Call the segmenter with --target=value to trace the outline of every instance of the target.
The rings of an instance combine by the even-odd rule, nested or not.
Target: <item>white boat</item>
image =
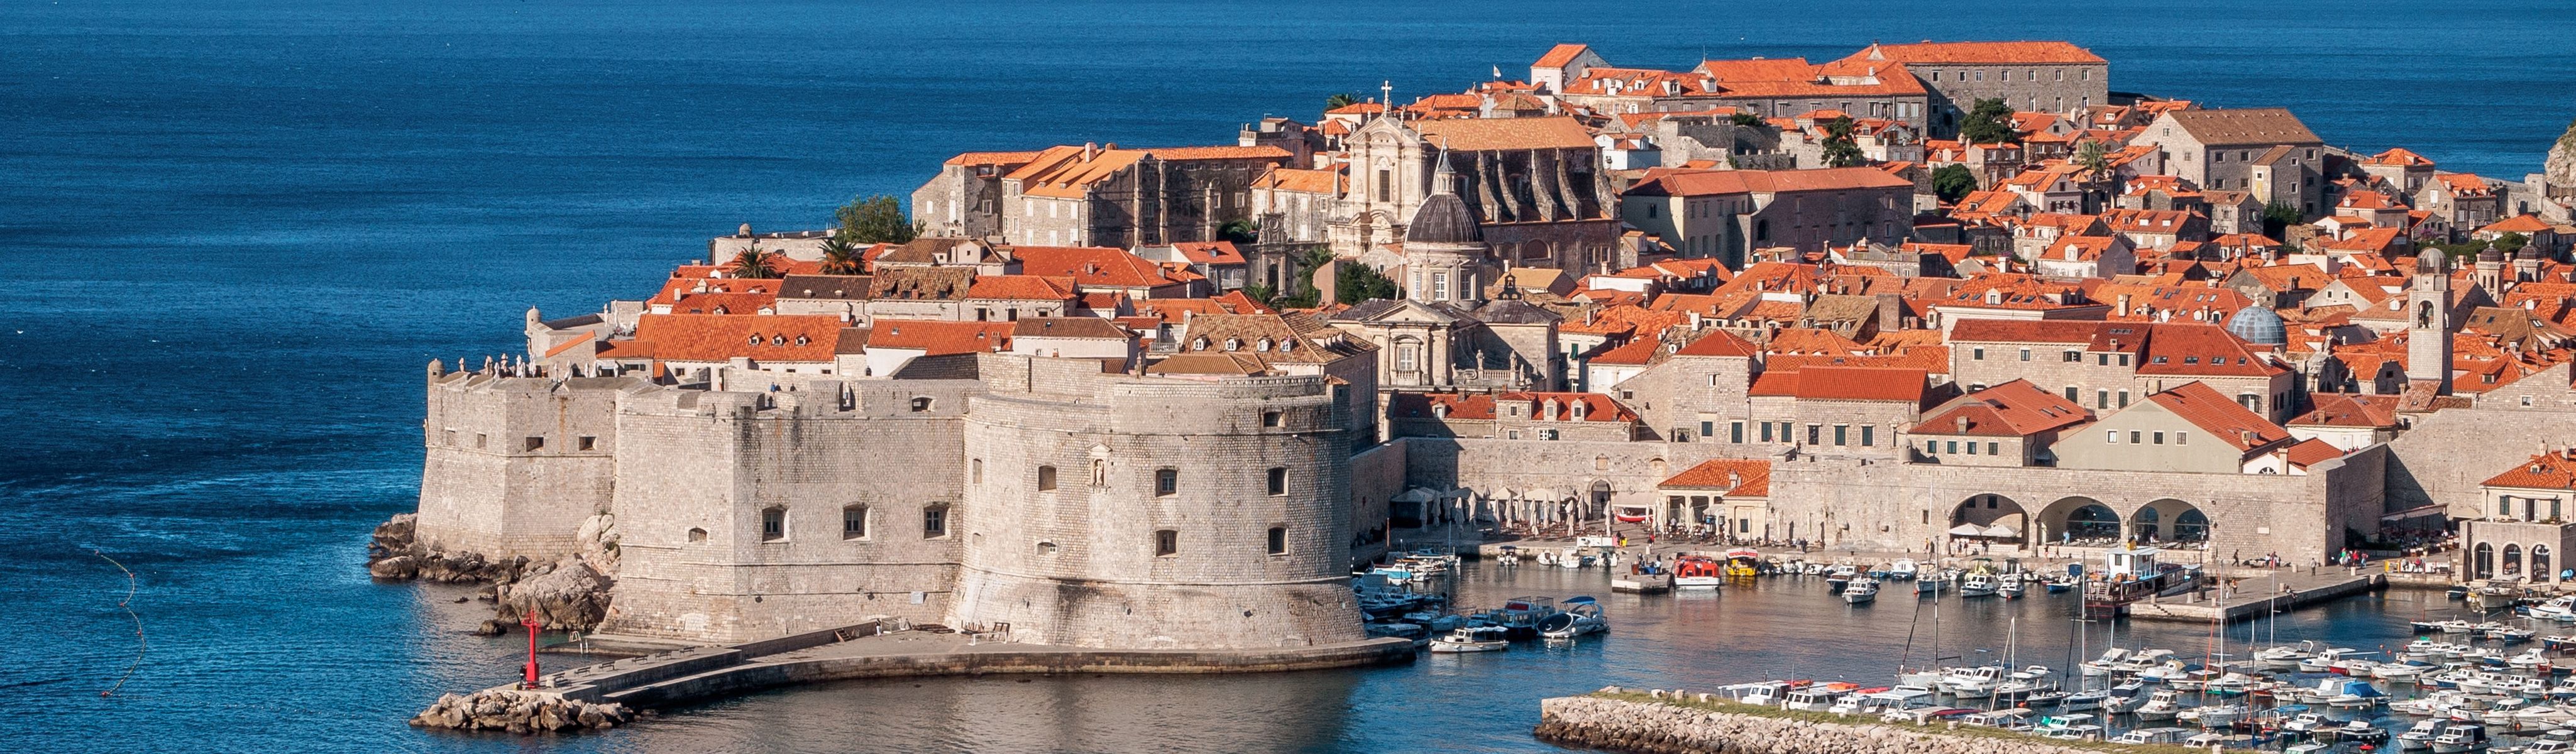
[[[2349,659],[2362,654],[2361,650],[2341,647],[2317,650],[2309,657],[2295,661],[2298,671],[2310,673],[2323,673],[2330,672],[2335,662]]]
[[[2185,728],[2171,727],[2158,727],[2132,730],[2113,739],[2113,743],[2137,745],[2178,743],[2192,732]]]
[[[2331,743],[2311,740],[2288,745],[2282,750],[2283,754],[2320,754],[2333,746]]]
[[[2371,670],[2372,677],[2395,682],[2410,682],[2416,680],[2426,671],[2438,667],[2427,663],[2409,661],[2384,663],[2374,666]]]
[[[1545,638],[1565,639],[1592,633],[1606,632],[1608,629],[1605,616],[1594,598],[1587,596],[1573,597],[1560,604],[1558,612],[1542,619],[1538,626],[1539,634]]]
[[[2252,658],[2257,665],[2269,670],[2289,670],[2297,668],[2300,661],[2315,657],[2320,648],[2315,641],[2305,641],[2295,645],[2284,645],[2267,648],[2253,653]]]
[[[1435,653],[1459,653],[1500,651],[1508,649],[1510,644],[1506,637],[1506,629],[1500,626],[1475,626],[1456,629],[1446,636],[1431,640],[1429,650]]]
[[[1956,669],[1938,682],[1937,687],[1943,692],[1961,698],[1983,698],[1992,696],[1996,688],[2002,684],[2009,669],[2001,666],[1975,666]]]
[[[1971,573],[1962,581],[1959,591],[1961,597],[1969,598],[1996,596],[1998,588],[1997,578],[1991,574],[1979,573]]]
[[[1946,582],[1937,578],[1920,578],[1915,583],[1918,597],[1938,597],[1942,587]]]
[[[2340,743],[2380,744],[2389,740],[2391,733],[2387,729],[2378,727],[2369,719],[2353,719],[2340,726],[2324,731],[2328,736]]]
[[[1843,591],[1842,598],[1846,603],[1855,605],[1872,602],[1878,592],[1879,586],[1877,581],[1865,578],[1850,581]]]
[[[2121,662],[2130,655],[2129,650],[2115,647],[2104,651],[2102,655],[2092,660],[2080,663],[2078,667],[2082,676],[2092,677],[2112,675]]]
[[[2025,591],[2025,580],[2008,575],[1996,585],[1996,593],[2008,600],[2021,598]]]
[[[2545,619],[2565,622],[2576,621],[2576,596],[2560,596],[2530,607],[2525,611],[2528,616],[2537,619]]]
[[[1781,706],[1784,709],[1799,711],[1827,711],[1832,708],[1838,699],[1851,694],[1855,686],[1848,684],[1814,684],[1809,686],[1788,691]]]
[[[2332,727],[2332,723],[2323,714],[2313,713],[2299,713],[2281,724],[2279,730],[2286,735],[2311,736]]]
[[[2089,729],[2098,737],[2101,727],[2093,715],[2081,714],[2060,714],[2039,718],[2034,725],[2031,732],[2048,737],[2076,740],[2082,736],[2066,736],[2062,734]]]
[[[1901,581],[1912,580],[1918,577],[1918,566],[1916,562],[1910,559],[1899,559],[1892,562],[1888,569],[1890,579]]]
[[[1962,724],[1966,725],[2014,730],[2031,730],[2032,724],[2026,719],[2035,714],[2032,710],[2020,708],[2008,708],[1976,713],[1961,718]]]
[[[2217,728],[2226,727],[2251,713],[2250,709],[2243,705],[2234,705],[2205,705],[2184,710],[2177,714],[2176,719],[2181,722],[2196,724],[2204,728]]]
[[[2493,744],[2484,727],[2477,725],[2453,724],[2446,727],[2441,734],[2432,739],[2431,747],[2435,754],[2461,754],[2465,752],[2480,751],[2490,748]]]
[[[2139,719],[2147,721],[2161,721],[2174,719],[2185,708],[2181,692],[2170,690],[2158,690],[2144,703],[2138,706],[2134,712]]]
[[[2114,698],[2106,691],[2083,691],[2068,695],[2060,704],[2060,709],[2068,712],[2102,710],[2107,700]]]
[[[2143,649],[2126,655],[2109,666],[2110,676],[2136,676],[2161,667],[2173,659],[2174,651],[2160,649]]]
[[[2396,735],[2395,742],[2401,750],[2421,750],[2430,748],[2433,741],[2447,724],[2447,721],[2438,718],[2416,722],[2411,728]]]

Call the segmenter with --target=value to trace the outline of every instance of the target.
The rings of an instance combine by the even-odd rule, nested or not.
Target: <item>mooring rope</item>
[[[114,565],[124,572],[129,581],[129,591],[125,598],[119,601],[119,607],[125,610],[133,621],[138,642],[137,654],[124,673],[110,688],[101,692],[101,697],[113,697],[136,671],[143,660],[148,647],[140,617],[131,607],[131,601],[137,592],[138,582],[132,571],[102,551],[94,548],[93,553]]]

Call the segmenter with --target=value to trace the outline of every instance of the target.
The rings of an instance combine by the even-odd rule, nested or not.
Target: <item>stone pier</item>
[[[1631,691],[1612,688],[1586,696],[1548,698],[1541,701],[1542,719],[1533,734],[1540,740],[1560,746],[1646,754],[2077,754],[2089,752],[2135,752],[2139,754],[2208,754],[2209,750],[2176,745],[2131,746],[2095,741],[2060,741],[1995,729],[1966,727],[1928,727],[1880,723],[1869,717],[1840,718],[1822,713],[1800,713],[1734,703],[1686,690]]]

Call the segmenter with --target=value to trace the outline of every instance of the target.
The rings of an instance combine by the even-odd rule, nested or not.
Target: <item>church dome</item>
[[[2519,259],[2528,260],[2538,260],[2543,258],[2543,255],[2537,244],[2527,244],[2516,252],[2515,256]]]
[[[1436,192],[1425,198],[1408,224],[1404,240],[1408,243],[1431,243],[1470,244],[1479,242],[1477,226],[1474,218],[1462,199],[1452,193]]]
[[[2286,345],[2286,327],[2282,319],[2273,310],[2260,306],[2248,306],[2235,313],[2226,323],[2226,329],[2237,337],[2258,345]]]
[[[2505,260],[2505,254],[2491,241],[2485,248],[2478,252],[2477,256],[2478,262],[2501,262]]]

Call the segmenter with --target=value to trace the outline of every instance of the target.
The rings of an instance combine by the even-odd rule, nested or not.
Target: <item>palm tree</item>
[[[733,277],[751,279],[763,279],[780,277],[779,271],[771,265],[769,255],[754,247],[741,252],[730,262],[730,272]]]
[[[2110,184],[2113,174],[2108,149],[2100,140],[2088,139],[2079,144],[2071,161],[2074,166],[2084,169],[2085,177],[2083,183],[2087,193],[2086,210],[2091,211],[2106,203],[2113,188]]]
[[[824,240],[820,247],[822,258],[821,273],[831,275],[855,275],[864,273],[864,250],[847,240],[836,235]]]
[[[1336,93],[1327,97],[1325,105],[1327,110],[1337,109],[1357,103],[1356,95],[1348,93]]]

